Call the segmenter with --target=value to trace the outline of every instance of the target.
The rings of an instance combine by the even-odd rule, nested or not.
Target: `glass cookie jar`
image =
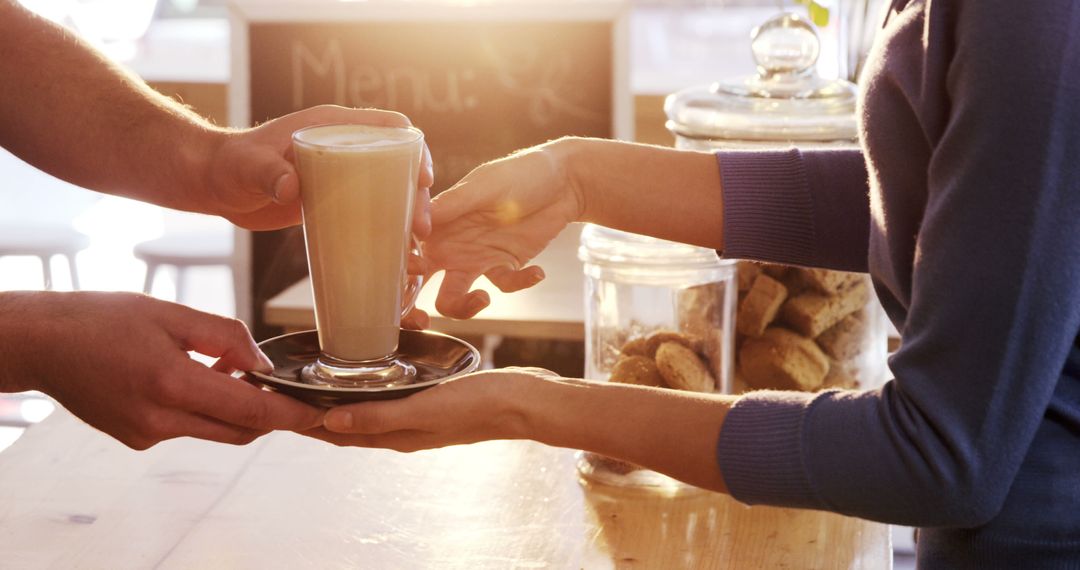
[[[588,224],[582,232],[579,256],[584,263],[585,283],[586,378],[701,392],[730,392],[733,373],[732,355],[736,293],[735,262],[720,259],[713,250],[665,241]],[[654,487],[682,487],[681,483],[646,468],[584,451],[577,460],[580,475],[609,484]]]
[[[827,388],[874,388],[886,378],[887,322],[867,275],[773,264],[739,261],[733,392],[755,389],[776,389],[814,391]],[[669,96],[665,103],[669,130],[676,135],[676,147],[701,150],[782,149],[794,146],[804,149],[850,147],[856,145],[856,86],[843,79],[827,80],[819,77],[815,67],[820,48],[814,27],[798,14],[786,13],[772,18],[752,31],[752,50],[758,70],[757,75],[684,90]]]

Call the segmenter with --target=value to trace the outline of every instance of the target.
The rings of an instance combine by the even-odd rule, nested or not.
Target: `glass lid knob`
[[[796,13],[787,12],[774,17],[763,23],[752,31],[752,52],[760,74],[765,78],[781,75],[802,75],[812,73],[820,51],[820,44],[818,36],[812,24]]]

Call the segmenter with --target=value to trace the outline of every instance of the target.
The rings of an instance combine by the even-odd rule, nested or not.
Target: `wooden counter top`
[[[333,446],[287,433],[274,433],[242,448],[185,439],[166,442],[146,452],[134,452],[87,426],[61,409],[0,455],[0,550],[5,568],[198,568],[549,569],[890,568],[891,552],[887,526],[814,511],[744,506],[723,495],[700,492],[676,495],[578,483],[572,451],[522,441],[502,441],[409,454]]]

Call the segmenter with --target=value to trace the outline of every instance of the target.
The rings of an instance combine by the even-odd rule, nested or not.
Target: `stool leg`
[[[146,294],[151,294],[153,284],[156,274],[158,268],[157,264],[147,262],[146,272],[144,280],[143,291]]]
[[[481,349],[480,347],[482,368],[487,369],[492,369],[495,361],[494,355],[496,350],[503,343],[503,335],[489,334],[484,334],[482,338]]]
[[[178,303],[183,303],[186,296],[186,268],[180,266],[176,266],[176,299]]]
[[[233,315],[237,317],[240,313],[241,294],[236,281],[236,276],[234,270],[231,265],[225,267],[227,267],[234,296],[234,310]]]
[[[52,290],[53,286],[51,268],[51,256],[39,256],[42,266],[44,285],[44,290]]]
[[[76,254],[65,255],[68,261],[69,271],[72,285],[72,289],[76,291],[80,290],[80,284],[78,276],[76,260]]]

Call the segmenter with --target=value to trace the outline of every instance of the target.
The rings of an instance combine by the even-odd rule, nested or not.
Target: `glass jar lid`
[[[723,264],[714,250],[706,248],[658,239],[647,236],[617,230],[593,224],[587,224],[582,231],[581,240],[578,256],[585,263],[600,265],[619,265],[639,267],[679,269],[711,269]]]
[[[770,19],[753,30],[751,47],[758,71],[756,75],[682,90],[668,97],[665,102],[668,129],[677,136],[690,138],[759,141],[832,141],[855,140],[857,136],[855,117],[856,87],[846,80],[827,80],[818,75],[816,65],[820,49],[819,37],[811,23],[797,13],[784,13]]]

